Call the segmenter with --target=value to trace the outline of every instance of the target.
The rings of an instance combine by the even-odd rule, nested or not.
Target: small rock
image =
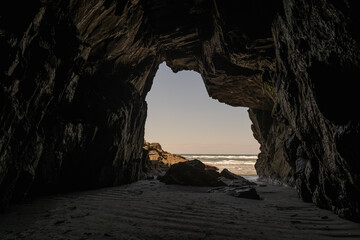
[[[221,176],[231,180],[238,179],[242,178],[241,177],[231,172],[227,169],[223,169],[220,174]]]
[[[223,192],[227,194],[235,197],[251,199],[259,200],[261,199],[257,193],[256,189],[251,187],[222,187],[218,188],[214,188],[207,191],[208,193],[212,193]]]
[[[65,223],[65,220],[59,220],[55,222],[54,225],[57,225]]]
[[[75,206],[73,206],[68,209],[73,210],[77,209],[77,207]]]
[[[258,185],[255,183],[247,180],[243,177],[235,174],[226,169],[223,169],[223,170],[220,174],[221,177],[223,182],[225,182],[228,186],[239,187],[243,186]]]
[[[255,188],[245,187],[247,188],[235,188],[228,191],[226,193],[229,195],[241,198],[245,198],[250,199],[260,200],[260,198]]]

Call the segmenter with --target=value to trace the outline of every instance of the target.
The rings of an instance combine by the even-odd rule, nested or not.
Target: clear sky
[[[257,154],[259,151],[259,144],[254,138],[250,127],[251,123],[248,116],[247,108],[229,106],[209,97],[200,74],[193,71],[182,71],[175,74],[165,63],[162,63],[154,79],[154,82],[151,90],[148,94],[146,100],[148,104],[148,115],[145,128],[145,139],[149,142],[159,142],[166,151],[173,153],[183,154],[190,153],[202,153],[213,154],[226,153],[233,154],[237,153],[241,154]]]

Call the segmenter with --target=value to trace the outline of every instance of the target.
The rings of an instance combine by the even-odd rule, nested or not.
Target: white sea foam
[[[209,165],[213,164],[218,165],[253,165],[257,162],[255,161],[246,161],[230,160],[227,160],[223,161],[201,161],[205,164],[209,164]]]
[[[188,159],[200,159],[198,160],[205,159],[257,159],[257,155],[188,155],[184,154],[181,156],[183,156]]]
[[[243,175],[256,176],[256,171],[254,167],[257,159],[257,155],[241,154],[237,155],[229,154],[181,154],[189,160],[197,159],[201,161],[205,164],[215,166],[221,171],[225,168],[232,172],[236,174]]]

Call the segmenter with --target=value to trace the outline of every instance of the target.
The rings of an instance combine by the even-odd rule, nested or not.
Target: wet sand
[[[114,239],[177,239],[181,240],[190,239],[290,239],[360,239],[360,225],[340,218],[329,211],[316,208],[313,204],[303,202],[299,200],[294,189],[281,186],[273,186],[257,187],[257,191],[264,200],[254,200],[237,198],[221,193],[207,193],[208,187],[194,187],[171,185],[166,185],[155,180],[145,180],[128,185],[117,187],[88,191],[56,195],[38,198],[21,205],[14,205],[9,213],[0,215],[0,239]]]

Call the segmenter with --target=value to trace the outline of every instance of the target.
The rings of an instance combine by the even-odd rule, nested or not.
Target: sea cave
[[[147,112],[146,96],[150,90],[159,65],[164,61],[173,71],[192,70],[200,74],[210,97],[231,106],[249,108],[252,133],[261,146],[255,167],[260,178],[279,181],[295,190],[305,205],[330,210],[356,228],[360,218],[360,121],[356,103],[360,101],[355,84],[360,68],[360,6],[355,0],[321,0],[317,1],[295,0],[244,0],[177,0],[165,1],[143,0],[109,0],[93,1],[77,0],[29,1],[15,0],[7,3],[0,3],[0,66],[1,70],[0,93],[0,211],[0,221],[18,203],[24,204],[29,197],[52,196],[71,192],[137,184],[137,191],[126,189],[131,196],[139,196],[144,192],[140,181],[146,172],[149,160],[144,152],[144,130]],[[90,233],[85,231],[85,239],[100,239]],[[101,233],[102,238],[116,238],[116,234]],[[293,210],[297,208],[277,206],[278,211]],[[127,207],[119,194],[117,200],[123,209]],[[264,239],[275,239],[266,234],[268,230],[264,227]],[[59,219],[53,225],[60,225],[67,221]],[[3,230],[0,234],[11,234],[11,230]],[[289,235],[280,235],[278,239],[288,239]],[[291,226],[304,220],[292,220]],[[213,239],[207,231],[204,239]],[[232,207],[235,200],[229,200],[228,207]],[[158,239],[155,233],[147,239]],[[185,209],[190,210],[194,207],[186,205]],[[353,233],[354,240],[360,233]],[[230,239],[235,236],[223,234]],[[177,237],[169,234],[170,240]]]

